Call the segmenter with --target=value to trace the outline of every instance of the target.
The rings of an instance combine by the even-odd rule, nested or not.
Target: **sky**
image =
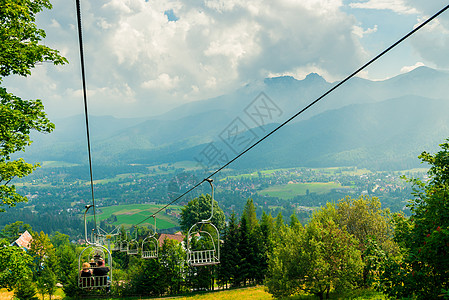
[[[169,0],[81,0],[81,7],[89,113],[95,115],[111,115],[117,117],[141,117],[156,116],[185,103],[214,97],[232,92],[249,83],[270,77],[289,75],[301,80],[311,72],[318,73],[330,82],[341,80],[407,33],[424,20],[448,4],[447,0],[423,1],[419,0]],[[83,103],[75,0],[52,0],[53,9],[40,12],[37,17],[37,25],[46,31],[45,44],[60,51],[69,61],[69,65],[57,66],[45,62],[37,65],[29,77],[8,76],[2,84],[9,91],[25,99],[42,99],[49,118],[60,118],[83,113]],[[378,81],[389,78],[423,65],[442,70],[449,70],[449,10],[359,75],[365,78]]]

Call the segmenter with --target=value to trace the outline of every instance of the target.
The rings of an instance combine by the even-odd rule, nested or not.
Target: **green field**
[[[97,208],[97,220],[101,221],[106,219],[113,215],[117,216],[117,221],[112,224],[115,225],[124,225],[126,228],[140,222],[151,215],[164,205],[136,204],[132,204],[130,205],[120,205],[103,207]],[[156,215],[156,224],[158,229],[166,229],[179,226],[178,220],[174,217],[165,213],[165,211],[162,211]],[[153,219],[151,218],[148,220],[138,226],[153,226]],[[170,210],[179,213],[180,211],[180,206],[170,206]],[[92,215],[88,218],[91,219]]]
[[[265,195],[273,197],[278,197],[282,199],[290,199],[298,195],[305,195],[308,189],[310,193],[324,194],[328,193],[332,190],[338,188],[346,188],[334,182],[323,183],[317,182],[312,183],[299,183],[279,185],[275,185],[265,189],[258,192],[261,195]]]

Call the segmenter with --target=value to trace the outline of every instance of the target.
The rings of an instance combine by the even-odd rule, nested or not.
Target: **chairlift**
[[[128,255],[137,255],[139,250],[138,236],[137,227],[136,225],[135,229],[136,235],[135,234],[135,239],[131,239],[127,244],[127,251],[126,251]]]
[[[211,185],[211,214],[209,218],[198,222],[189,229],[187,241],[187,263],[192,266],[200,266],[215,265],[220,263],[220,249],[219,245],[220,241],[219,232],[215,225],[211,221],[213,216],[214,194],[213,180],[209,178],[210,179],[204,179]],[[197,246],[194,250],[191,239],[197,236],[203,243],[203,247],[199,250]]]
[[[142,242],[142,252],[141,257],[145,259],[157,258],[158,256],[158,241],[156,238],[156,219],[154,215],[152,217],[154,220],[154,228],[153,233],[146,237]]]
[[[116,237],[120,235],[118,226],[117,226],[109,233],[107,232],[101,228],[98,228],[99,232],[97,235],[98,236],[98,240],[100,244],[106,247],[111,251],[115,251],[120,250],[118,243],[118,238]]]
[[[104,288],[109,289],[112,281],[112,257],[108,248],[98,243],[99,239],[94,238],[93,241],[89,241],[87,231],[87,226],[86,215],[88,211],[93,205],[87,205],[84,215],[85,231],[85,241],[89,246],[83,249],[79,255],[78,264],[78,287],[82,289],[97,289]],[[96,235],[95,231],[99,229],[94,229],[92,236],[95,237]]]
[[[112,242],[111,251],[120,251],[121,247],[120,248],[121,244],[121,238],[120,234],[116,234],[118,235],[114,235],[113,239],[112,237]]]
[[[128,244],[127,237],[127,233],[125,233],[125,236],[121,235],[120,240],[120,247],[119,251],[122,252],[127,252]]]

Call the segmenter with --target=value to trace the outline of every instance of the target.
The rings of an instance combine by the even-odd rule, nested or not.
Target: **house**
[[[33,238],[32,237],[30,233],[26,230],[23,234],[21,234],[19,238],[12,243],[11,242],[11,246],[16,246],[21,248],[25,250],[27,252],[30,247],[30,245]]]
[[[175,240],[181,243],[182,243],[185,237],[180,231],[179,231],[174,234],[160,234],[159,239],[158,237],[158,242],[159,246],[162,246],[165,240],[166,239],[170,239]]]

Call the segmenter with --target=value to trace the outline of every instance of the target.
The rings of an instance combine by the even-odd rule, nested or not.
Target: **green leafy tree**
[[[24,224],[24,222],[20,221],[16,221],[16,222],[9,224],[5,225],[0,234],[1,237],[6,239],[11,243],[17,239],[23,233],[27,230],[30,234],[33,234],[32,227],[28,224]]]
[[[419,299],[430,299],[437,298],[444,291],[449,289],[449,178],[449,139],[440,145],[441,150],[434,155],[424,152],[418,157],[424,162],[430,165],[428,173],[429,180],[425,183],[419,179],[411,179],[414,189],[414,198],[410,204],[411,215],[410,219],[398,217],[395,235],[400,245],[404,247],[404,259],[397,261],[391,261],[386,272],[398,274],[392,278],[385,278],[384,288],[387,293],[395,297],[415,297]]]
[[[51,242],[54,246],[57,249],[64,246],[70,245],[70,239],[69,235],[64,234],[57,231],[56,231],[51,235],[50,240]]]
[[[207,194],[208,195],[201,195],[188,203],[181,211],[181,220],[180,224],[182,231],[187,232],[194,224],[198,222],[209,218],[211,214],[211,196]],[[225,226],[225,216],[223,210],[218,206],[218,202],[214,200],[213,217],[212,215],[211,223],[215,225],[220,232],[222,232]]]
[[[39,165],[26,163],[22,158],[11,160],[11,155],[18,151],[24,151],[26,146],[31,145],[30,134],[33,130],[44,133],[52,132],[54,125],[47,119],[41,100],[24,100],[10,93],[4,88],[0,86],[0,206],[13,206],[17,203],[26,201],[25,197],[17,193],[15,186],[10,184],[13,179],[26,176],[33,172]],[[31,70],[37,62],[50,61],[57,65],[66,63],[67,59],[59,55],[58,51],[41,44],[40,41],[45,38],[45,32],[37,27],[35,23],[36,14],[46,8],[50,9],[52,4],[47,0],[3,0],[0,6],[0,85],[4,77],[13,74],[23,76],[31,75]],[[0,212],[5,210],[1,207]]]
[[[35,234],[31,243],[29,251],[33,258],[32,268],[34,277],[37,282],[37,287],[43,299],[45,294],[49,294],[50,300],[56,289],[57,278],[56,274],[59,274],[59,266],[57,263],[57,258],[55,254],[55,249],[50,240],[48,235],[41,231],[39,234]]]
[[[16,299],[23,300],[38,300],[36,287],[32,281],[30,277],[24,277],[17,283],[16,288],[14,292],[14,296]]]
[[[174,240],[166,239],[159,251],[160,260],[163,266],[164,281],[169,285],[168,289],[168,293],[173,295],[185,291],[185,280],[186,270],[187,266],[185,264],[186,254],[182,244]]]
[[[63,285],[69,282],[70,278],[71,272],[78,269],[77,254],[76,256],[75,249],[70,245],[64,245],[56,248],[55,255],[56,261],[56,265],[55,272],[57,276],[59,282],[63,284]]]
[[[39,276],[37,279],[37,288],[39,291],[43,300],[46,294],[49,295],[49,299],[51,300],[51,299],[54,294],[56,290],[56,286],[57,280],[56,276],[52,269],[50,267],[46,266],[40,271]]]
[[[358,240],[357,247],[361,251],[364,264],[363,278],[363,283],[366,287],[375,282],[374,278],[378,275],[378,270],[374,268],[373,262],[384,258],[383,255],[396,256],[399,252],[399,246],[393,240],[394,229],[391,215],[389,209],[382,209],[379,199],[375,197],[361,196],[355,200],[348,196],[335,203],[329,203],[321,210],[317,214],[314,218],[323,219],[332,218],[338,225],[341,229],[346,230]],[[372,256],[376,254],[382,255],[376,259]],[[381,267],[378,263],[376,266]]]
[[[29,267],[33,258],[29,255],[20,248],[16,247],[9,247],[5,245],[0,245],[0,288],[5,288],[11,290],[15,287],[18,282],[27,278],[31,276],[31,271]]]
[[[361,253],[357,248],[357,240],[345,230],[340,228],[331,218],[324,219],[315,214],[303,231],[300,226],[296,226],[292,229],[288,227],[279,233],[280,238],[269,261],[269,270],[266,282],[268,289],[275,297],[288,296],[302,290],[317,295],[321,299],[328,297],[331,290],[343,291],[351,289],[357,286],[357,282],[361,275],[363,264],[361,258]]]
[[[303,265],[298,264],[297,260],[301,251],[301,246],[304,234],[304,230],[296,230],[292,228],[284,225],[276,230],[276,239],[273,244],[273,248],[271,252],[269,252],[268,271],[265,281],[265,285],[270,293],[276,298],[285,297],[295,294],[301,290],[301,286],[297,281],[298,273],[302,274],[306,272]]]
[[[162,264],[158,260],[152,259],[148,259],[146,260],[142,260],[135,266],[131,267],[131,281],[132,294],[142,295],[149,296],[160,296],[164,294],[168,289],[169,283],[165,281],[165,276]]]

